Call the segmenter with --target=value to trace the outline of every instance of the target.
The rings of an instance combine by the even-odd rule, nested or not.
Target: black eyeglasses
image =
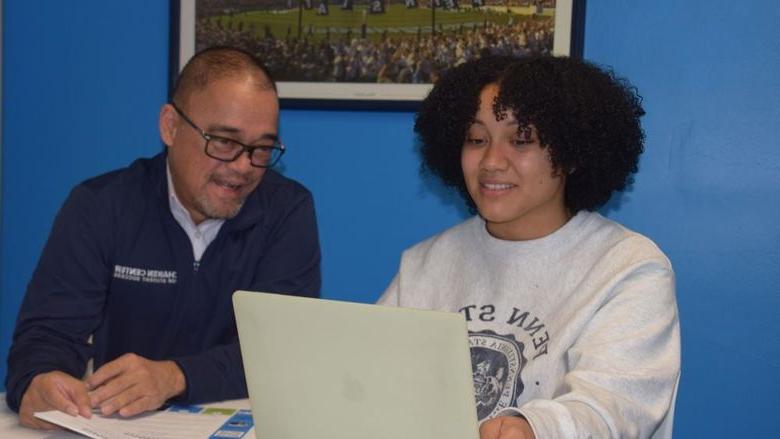
[[[251,165],[255,167],[264,168],[268,168],[274,166],[279,160],[285,151],[284,145],[275,139],[271,145],[258,145],[252,146],[244,144],[236,140],[220,136],[209,134],[195,124],[174,102],[169,103],[181,117],[204,138],[206,142],[204,149],[206,155],[217,160],[225,162],[233,162],[246,152],[249,156]]]

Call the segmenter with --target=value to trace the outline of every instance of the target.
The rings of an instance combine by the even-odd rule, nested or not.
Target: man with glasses
[[[151,159],[139,159],[128,167],[86,181],[74,189],[58,215],[22,305],[8,359],[7,402],[25,425],[40,428],[54,427],[33,417],[33,412],[54,409],[90,418],[93,408],[106,415],[129,416],[157,408],[169,400],[193,403],[246,397],[246,389],[230,295],[239,288],[315,297],[320,289],[320,252],[311,194],[301,185],[271,170],[285,151],[277,133],[279,109],[275,85],[263,66],[248,53],[224,47],[201,51],[183,68],[171,102],[162,107],[158,124],[166,151]],[[94,360],[95,373],[83,379],[89,358]]]

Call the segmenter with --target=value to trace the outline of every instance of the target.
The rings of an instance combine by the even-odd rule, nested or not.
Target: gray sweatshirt
[[[669,261],[652,241],[596,213],[580,212],[553,234],[531,241],[505,241],[490,236],[481,217],[474,217],[405,251],[396,277],[380,299],[380,304],[463,313],[468,323],[477,410],[480,421],[501,415],[524,415],[538,438],[670,437],[675,394],[680,368],[680,341],[674,275]]]

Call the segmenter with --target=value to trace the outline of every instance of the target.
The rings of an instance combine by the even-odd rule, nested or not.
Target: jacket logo
[[[177,272],[172,270],[160,270],[137,268],[119,265],[115,265],[113,277],[116,279],[120,279],[137,282],[164,284],[176,284],[177,280]]]
[[[527,361],[523,354],[524,344],[518,341],[511,335],[499,335],[492,331],[483,331],[479,332],[470,332],[469,337],[470,350],[472,363],[472,372],[478,417],[481,420],[493,416],[505,408],[512,406],[522,392],[524,387],[521,377],[521,372]]]

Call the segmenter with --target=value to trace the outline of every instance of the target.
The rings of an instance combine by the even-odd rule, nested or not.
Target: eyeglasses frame
[[[209,157],[224,162],[233,162],[247,152],[251,166],[259,168],[271,168],[280,160],[286,150],[285,146],[277,140],[275,140],[275,145],[250,146],[231,138],[210,134],[201,128],[196,124],[171,100],[170,104],[181,118],[197,131],[206,142],[204,145],[204,153]],[[211,155],[208,151],[208,143],[215,139],[220,139],[229,141],[237,144],[243,148],[241,151],[236,154],[234,158],[230,159],[225,159]],[[252,162],[251,158],[253,152],[258,149],[271,149],[278,150],[280,153],[273,161],[266,165],[259,165]]]

